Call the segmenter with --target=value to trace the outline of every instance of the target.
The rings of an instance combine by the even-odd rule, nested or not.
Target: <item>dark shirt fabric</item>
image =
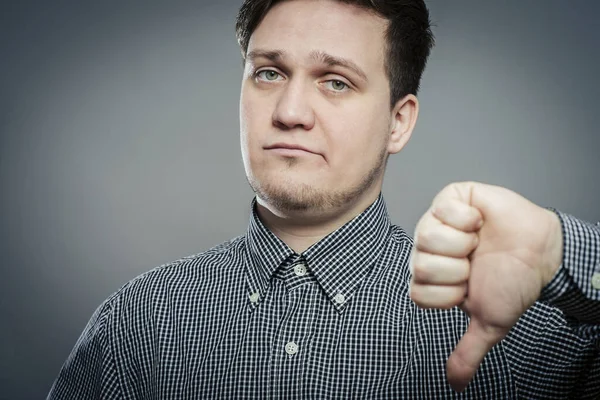
[[[600,290],[594,289],[592,281],[600,275],[600,228],[557,211],[563,227],[565,245],[564,260],[554,280],[543,290],[541,299],[525,313],[506,338],[489,352],[471,384],[461,393],[455,393],[446,381],[445,362],[469,324],[469,317],[459,309],[423,310],[409,300],[409,258],[413,241],[402,228],[391,224],[382,195],[364,212],[299,255],[261,224],[253,201],[248,233],[207,251],[156,268],[128,282],[96,310],[65,363],[47,399],[390,399],[505,399],[522,398],[533,399],[600,398]]]

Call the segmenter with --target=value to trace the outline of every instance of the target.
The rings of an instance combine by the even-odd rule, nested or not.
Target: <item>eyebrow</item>
[[[266,51],[268,50],[253,50],[248,52],[246,56],[247,60],[253,61],[258,58],[265,58],[273,62],[281,61],[282,58],[284,58],[285,52],[280,50]]]
[[[330,66],[339,66],[348,69],[352,71],[365,81],[369,81],[363,70],[355,63],[348,59],[334,56],[323,51],[312,51],[309,55],[312,60]],[[279,62],[286,56],[286,52],[281,50],[264,50],[256,49],[258,50],[253,50],[247,53],[246,58],[251,62],[258,58],[264,58],[274,62]]]
[[[351,60],[331,55],[325,52],[321,51],[312,51],[309,56],[314,60],[325,64],[329,66],[337,66],[342,67],[348,69],[352,71],[365,81],[368,81],[367,76],[359,66]]]

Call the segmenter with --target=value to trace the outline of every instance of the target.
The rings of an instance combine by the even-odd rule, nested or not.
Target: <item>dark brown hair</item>
[[[386,49],[385,68],[390,85],[391,101],[392,106],[400,99],[408,94],[417,94],[422,74],[434,43],[434,38],[429,17],[429,12],[423,0],[337,0],[343,3],[354,5],[373,12],[389,21],[386,33]],[[271,8],[283,0],[244,0],[239,12],[236,23],[236,36],[245,60],[250,37],[254,31]]]

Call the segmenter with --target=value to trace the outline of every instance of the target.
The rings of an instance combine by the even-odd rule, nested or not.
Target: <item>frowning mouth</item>
[[[298,145],[294,144],[282,143],[276,143],[269,146],[264,147],[265,150],[268,150],[281,155],[286,156],[299,156],[303,155],[312,154],[320,155],[320,154],[305,147]]]

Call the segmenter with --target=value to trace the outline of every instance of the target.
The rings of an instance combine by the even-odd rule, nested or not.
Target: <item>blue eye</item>
[[[280,74],[273,70],[264,70],[257,73],[257,77],[263,80],[268,81],[275,81],[282,76]]]
[[[326,87],[330,90],[334,92],[343,92],[349,89],[350,87],[349,85],[342,81],[333,79],[334,80],[329,80],[325,82]]]
[[[348,87],[344,82],[337,80],[332,80],[331,83],[332,88],[337,91],[341,91]]]

